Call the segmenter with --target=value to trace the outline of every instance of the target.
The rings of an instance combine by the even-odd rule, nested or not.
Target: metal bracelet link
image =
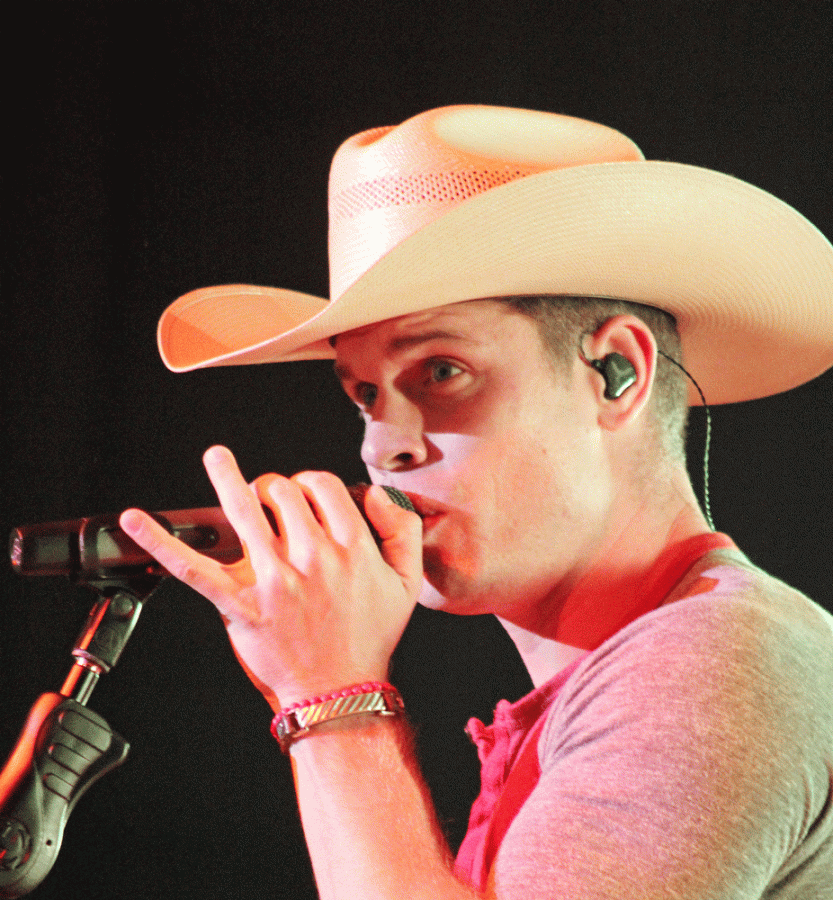
[[[356,686],[283,709],[273,718],[271,731],[285,754],[296,740],[308,734],[311,729],[328,721],[360,714],[372,714],[384,716],[395,716],[404,712],[404,704],[398,691],[391,685],[374,684],[365,686],[372,690],[361,690],[364,685]]]

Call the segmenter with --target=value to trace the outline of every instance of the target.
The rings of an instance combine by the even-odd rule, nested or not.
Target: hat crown
[[[474,196],[535,173],[581,165],[644,160],[641,151],[632,141],[614,129],[587,121],[554,113],[486,106],[453,106],[428,111],[395,126],[370,129],[349,139],[337,150],[330,173],[329,206],[330,298],[334,301],[397,244]]]

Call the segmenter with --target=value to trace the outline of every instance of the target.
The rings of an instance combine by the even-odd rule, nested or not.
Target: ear
[[[640,319],[631,315],[619,315],[609,319],[594,333],[583,337],[581,351],[583,360],[593,371],[593,387],[599,407],[598,422],[606,430],[615,431],[635,420],[641,413],[649,399],[656,370],[657,356],[656,342],[648,326]],[[633,382],[616,397],[606,396],[607,384],[602,374],[595,374],[602,366],[598,364],[611,354],[619,354],[633,367]]]

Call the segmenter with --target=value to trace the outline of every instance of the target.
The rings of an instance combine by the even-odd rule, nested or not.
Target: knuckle
[[[282,576],[276,583],[270,586],[270,591],[273,596],[288,596],[293,597],[300,594],[303,586],[303,581],[299,573],[295,571],[289,571]]]
[[[348,536],[348,543],[345,550],[349,556],[358,559],[366,559],[368,554],[377,548],[377,543],[368,525],[361,520]]]
[[[178,560],[169,569],[174,576],[188,585],[193,586],[201,582],[201,574],[198,568],[192,561]]]
[[[252,487],[258,492],[263,489],[267,489],[280,477],[273,473],[264,473],[256,478],[252,483]]]
[[[299,573],[303,573],[308,576],[313,576],[319,573],[322,569],[322,562],[320,554],[312,547],[306,544],[302,544],[293,549],[291,560],[294,567]]]
[[[255,495],[262,504],[270,504],[272,500],[275,496],[279,495],[282,489],[282,484],[286,480],[277,475],[271,473],[259,476],[252,484],[252,488]]]
[[[296,474],[292,480],[297,482],[311,489],[331,489],[337,485],[342,484],[339,478],[332,473],[325,471],[311,470],[307,470]]]
[[[252,520],[256,508],[256,500],[247,490],[233,495],[228,498],[226,502],[228,516],[234,523],[246,523]]]

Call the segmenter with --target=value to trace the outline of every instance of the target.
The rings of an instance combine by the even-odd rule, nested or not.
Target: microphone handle
[[[79,581],[101,578],[163,576],[169,574],[122,530],[118,522],[119,514],[108,514],[80,519],[17,527],[11,532],[9,549],[12,566],[19,574],[47,576],[65,575]],[[242,547],[237,535],[219,506],[154,513],[153,517],[183,543],[225,564],[232,563],[242,558]],[[364,517],[364,496],[370,485],[359,484],[347,487],[352,497]],[[393,501],[404,508],[415,511],[408,497],[396,488],[383,487]]]

